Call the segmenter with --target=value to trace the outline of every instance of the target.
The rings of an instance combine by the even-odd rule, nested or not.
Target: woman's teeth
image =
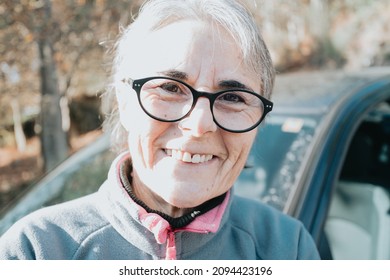
[[[203,154],[204,155],[197,154],[193,154],[193,155],[187,152],[185,152],[178,150],[166,149],[165,151],[167,155],[178,160],[180,160],[184,162],[193,163],[203,163],[208,161],[212,159],[213,157],[213,155],[209,155]]]

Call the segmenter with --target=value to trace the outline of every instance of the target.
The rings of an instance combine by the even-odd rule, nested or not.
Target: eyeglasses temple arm
[[[129,84],[130,86],[134,86],[133,85],[134,80],[130,78],[123,78],[121,81],[121,82]]]

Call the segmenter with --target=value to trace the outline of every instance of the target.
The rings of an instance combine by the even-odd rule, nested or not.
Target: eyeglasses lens
[[[194,97],[190,88],[184,84],[180,82],[168,79],[158,78],[147,81],[140,90],[140,101],[144,109],[151,115],[161,120],[168,121],[175,121],[180,119],[189,113],[193,106],[194,101]],[[234,131],[239,131],[247,129],[258,123],[262,117],[264,112],[264,105],[260,98],[254,94],[249,92],[238,90],[232,90],[218,95],[213,104],[212,110],[214,118],[218,125],[226,129]]]

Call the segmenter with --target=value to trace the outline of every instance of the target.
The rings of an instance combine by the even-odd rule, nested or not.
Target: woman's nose
[[[194,107],[189,116],[188,116],[179,122],[179,127],[183,132],[188,133],[195,137],[200,137],[205,134],[209,132],[215,132],[218,128],[215,122],[214,122],[212,113],[210,107],[210,101],[204,97],[200,97]]]

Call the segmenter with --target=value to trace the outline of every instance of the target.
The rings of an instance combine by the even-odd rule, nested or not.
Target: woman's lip
[[[164,149],[164,152],[169,156],[178,160],[189,163],[204,163],[209,161],[213,159],[215,157],[211,154],[193,153],[192,153],[175,149]]]

